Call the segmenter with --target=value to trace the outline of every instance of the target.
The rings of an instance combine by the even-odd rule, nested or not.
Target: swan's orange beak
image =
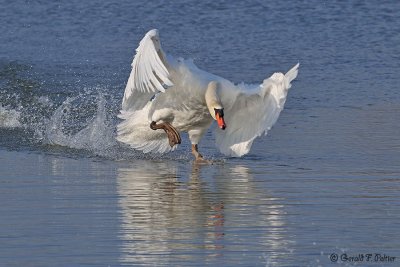
[[[220,113],[216,113],[216,118],[218,125],[220,129],[225,130],[226,126],[223,116],[220,115]]]

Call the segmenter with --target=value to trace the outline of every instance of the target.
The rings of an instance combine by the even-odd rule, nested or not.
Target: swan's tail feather
[[[150,129],[150,124],[147,120],[142,118],[147,118],[148,107],[143,108],[145,109],[134,111],[121,111],[121,113],[118,117],[123,120],[117,127],[117,135],[116,139],[121,142],[125,143],[129,145],[133,148],[141,151],[145,153],[153,152],[158,153],[164,153],[175,149],[177,146],[171,148],[169,144],[167,134],[163,131],[157,130],[155,131]]]

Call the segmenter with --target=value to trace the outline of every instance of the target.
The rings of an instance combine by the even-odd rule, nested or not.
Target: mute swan
[[[117,140],[145,153],[152,152],[164,153],[175,149],[181,142],[180,132],[187,132],[192,145],[192,152],[197,161],[203,159],[198,150],[198,143],[215,119],[219,126],[215,131],[216,145],[223,154],[230,156],[239,157],[248,153],[255,138],[267,132],[276,121],[284,105],[288,90],[291,86],[291,81],[297,77],[299,63],[285,74],[275,73],[258,86],[235,85],[230,81],[199,69],[189,60],[177,59],[165,54],[161,47],[158,30],[153,29],[146,34],[140,43],[132,63],[132,70],[126,86],[119,116],[123,120],[117,127]]]

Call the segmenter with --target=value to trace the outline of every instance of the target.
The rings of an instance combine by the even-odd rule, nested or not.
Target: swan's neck
[[[215,81],[211,81],[208,85],[205,95],[205,98],[207,106],[212,117],[215,119],[215,109],[221,109],[223,108],[219,95],[219,83]]]

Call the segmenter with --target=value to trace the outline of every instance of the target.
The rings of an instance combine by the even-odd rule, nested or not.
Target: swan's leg
[[[209,120],[211,121],[207,124],[201,125],[203,127],[194,128],[189,130],[188,133],[190,141],[192,145],[192,154],[194,155],[196,162],[203,163],[210,163],[210,162],[202,158],[204,157],[199,153],[198,148],[198,144],[203,135],[205,134],[208,128],[212,122],[212,120]]]
[[[192,154],[195,156],[196,160],[203,160],[203,156],[199,153],[198,149],[198,145],[196,144],[192,144]]]
[[[179,133],[170,123],[166,122],[161,123],[157,124],[156,122],[152,121],[150,125],[150,127],[152,130],[163,129],[166,133],[168,137],[169,141],[169,145],[172,147],[176,145],[177,144],[181,144],[181,138]]]
[[[199,153],[198,149],[198,145],[196,144],[192,144],[192,152],[195,157],[195,162],[201,164],[213,164],[213,162],[212,160],[208,160],[204,159],[202,155]]]

